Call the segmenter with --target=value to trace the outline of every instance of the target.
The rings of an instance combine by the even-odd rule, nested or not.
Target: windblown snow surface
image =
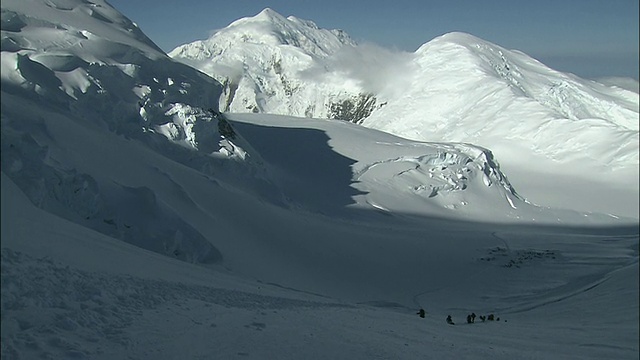
[[[514,359],[638,359],[638,218],[581,210],[569,202],[560,207],[542,207],[525,200],[489,148],[466,143],[409,140],[348,122],[261,114],[219,113],[218,100],[226,88],[213,78],[167,57],[131,22],[102,0],[4,0],[2,4],[1,211],[1,354],[3,359],[59,358],[114,359],[390,359]],[[465,324],[469,313],[494,315],[500,320]],[[419,308],[427,310],[425,319],[415,315]],[[444,322],[450,314],[456,325]]]

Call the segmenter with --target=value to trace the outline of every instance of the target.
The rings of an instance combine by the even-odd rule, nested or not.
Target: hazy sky
[[[285,16],[293,15],[300,18],[314,21],[320,28],[343,29],[358,42],[370,42],[392,49],[412,51],[435,37],[451,31],[463,31],[507,48],[520,50],[557,70],[572,72],[582,77],[623,76],[638,79],[639,0],[374,0],[274,0],[269,2],[244,0],[227,1],[193,0],[106,0],[136,23],[157,44],[166,51],[185,43],[206,38],[215,30],[226,26],[237,18],[254,16],[267,6]]]

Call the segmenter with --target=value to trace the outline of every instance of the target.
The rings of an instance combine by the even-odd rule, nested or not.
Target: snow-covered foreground
[[[235,143],[246,144],[247,161],[227,159],[219,170],[228,170],[217,179],[176,163],[140,144],[50,113],[45,122],[50,144],[63,145],[81,173],[88,173],[100,183],[113,182],[132,190],[144,185],[157,199],[152,202],[129,201],[139,213],[112,220],[121,230],[144,225],[145,214],[156,213],[161,203],[213,244],[221,256],[210,266],[194,265],[138,248],[36,208],[11,180],[2,175],[2,297],[3,355],[11,357],[160,358],[411,358],[516,358],[633,358],[638,353],[638,229],[610,217],[587,216],[593,221],[615,227],[589,227],[572,212],[535,208],[514,197],[512,203],[492,193],[506,194],[506,188],[470,181],[468,189],[444,191],[432,198],[406,197],[397,183],[387,181],[406,169],[393,167],[372,178],[353,182],[365,162],[381,156],[365,144],[404,146],[409,157],[412,145],[428,151],[427,144],[413,143],[346,123],[244,115],[234,117]],[[553,216],[556,221],[537,225],[529,219],[499,218],[505,225],[465,221],[464,208],[473,208],[475,198],[494,202],[495,210],[484,209],[495,217],[513,212],[523,216]],[[455,208],[443,219],[432,216],[438,198],[468,199],[457,219]],[[502,321],[462,325],[468,313],[496,314]],[[424,320],[414,313],[422,306],[428,313]],[[444,320],[450,313],[458,324],[450,327]],[[424,204],[422,213],[410,212],[420,203]],[[360,144],[352,132],[362,132]],[[303,142],[311,150],[295,148]],[[558,225],[558,216],[570,225]],[[253,185],[262,181],[265,190]]]
[[[278,266],[290,268],[277,277],[255,272],[256,279],[234,276],[227,271],[188,264],[131,246],[39,210],[33,206],[8,178],[2,178],[2,355],[9,358],[88,358],[95,359],[132,358],[140,359],[209,358],[336,358],[345,359],[396,358],[436,358],[633,359],[638,355],[638,237],[635,229],[555,229],[468,225],[468,229],[450,226],[445,235],[436,236],[439,222],[426,219],[409,227],[390,221],[372,231],[361,224],[350,224],[352,233],[369,235],[369,242],[356,235],[351,239],[319,239],[314,233],[320,224],[335,237],[334,221],[290,213],[286,218],[292,227],[279,229],[276,223],[270,231],[286,236],[311,222],[316,224],[307,238],[280,239],[262,236],[263,246],[288,243],[277,252],[288,252],[288,264],[273,263],[264,252],[246,248],[244,270]],[[464,317],[471,312],[482,314],[495,313],[501,321],[465,325]],[[414,314],[420,306],[427,310],[424,320]],[[457,325],[447,325],[443,319],[450,313]],[[279,279],[304,291],[274,284]],[[406,232],[420,233],[409,240]],[[375,238],[377,234],[386,237],[385,242]],[[242,241],[233,237],[225,242]]]
[[[385,226],[350,224],[350,238],[326,238],[346,232],[335,220],[289,213],[255,241],[287,257],[274,262],[268,252],[249,248],[234,262],[245,262],[237,272],[193,265],[137,248],[62,219],[34,207],[14,184],[2,175],[2,354],[4,358],[174,359],[179,358],[277,358],[286,359],[315,358],[362,359],[379,358],[596,359],[608,358],[631,359],[638,357],[638,238],[636,229],[555,229],[473,225],[447,226],[446,233],[439,222],[426,219],[411,224],[379,221]],[[471,312],[487,315],[494,312],[500,321],[466,325],[463,318]],[[218,244],[243,242],[242,238],[222,238]],[[265,271],[273,267],[288,268],[279,275]],[[457,325],[447,325],[443,319],[450,313]],[[422,306],[428,315],[422,320],[415,313]],[[254,270],[253,278],[233,274]],[[306,237],[295,233],[306,227]],[[260,212],[275,211],[263,205]]]
[[[575,205],[541,207],[525,201],[489,149],[471,144],[413,141],[346,122],[259,114],[218,114],[216,104],[222,88],[216,81],[167,57],[128,20],[103,1],[59,0],[8,0],[2,2],[2,212],[1,354],[3,359],[58,358],[118,359],[235,358],[273,359],[470,358],[601,359],[638,357],[638,220],[595,211],[577,211]],[[469,313],[493,314],[501,320],[464,324]],[[427,313],[424,319],[415,314],[422,307]],[[450,314],[457,325],[444,322]],[[635,190],[621,189],[628,196]]]

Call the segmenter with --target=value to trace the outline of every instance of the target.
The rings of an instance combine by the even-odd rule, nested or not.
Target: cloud
[[[636,93],[640,93],[640,83],[635,79],[628,77],[603,77],[599,78],[596,78],[595,81],[608,86],[615,86],[626,90],[635,92]]]
[[[331,56],[321,60],[319,64],[305,71],[302,75],[312,80],[321,81],[337,76],[341,78],[357,82],[363,91],[378,94],[391,94],[401,90],[410,79],[413,64],[412,60],[414,55],[410,53],[390,50],[371,43],[366,43],[356,46],[345,46]]]
[[[208,61],[203,63],[200,68],[206,73],[210,74],[214,74],[229,79],[233,83],[238,83],[244,74],[244,65],[241,61],[237,60],[228,61],[221,63],[216,63]]]

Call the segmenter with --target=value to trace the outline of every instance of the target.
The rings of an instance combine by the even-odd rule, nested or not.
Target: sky
[[[193,0],[106,0],[137,24],[154,42],[167,52],[182,44],[207,38],[216,30],[225,27],[238,18],[254,16],[267,6],[285,16],[293,15],[299,18],[313,21],[321,28],[344,30],[359,43],[369,42],[395,50],[412,51],[437,36],[454,31],[466,32],[506,48],[519,50],[558,70],[572,73],[585,78],[616,76],[638,78],[639,0],[496,0],[488,1],[466,0],[351,0],[273,0],[269,2],[248,0],[228,1]]]

